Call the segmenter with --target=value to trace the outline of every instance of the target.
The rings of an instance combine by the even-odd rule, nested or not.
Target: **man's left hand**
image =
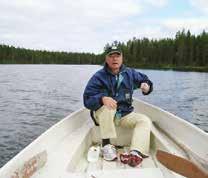
[[[141,83],[140,89],[141,87],[142,92],[147,93],[149,92],[150,88],[150,86],[146,83]]]

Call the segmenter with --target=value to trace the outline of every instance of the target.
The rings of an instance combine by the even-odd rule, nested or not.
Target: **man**
[[[132,100],[133,90],[139,88],[141,89],[144,95],[149,94],[153,89],[153,85],[146,75],[136,71],[134,69],[128,68],[123,65],[123,55],[121,50],[117,46],[113,46],[106,49],[105,54],[105,64],[104,68],[95,73],[89,81],[86,87],[83,95],[85,107],[95,112],[95,121],[99,124],[102,140],[103,159],[110,161],[115,160],[117,157],[116,150],[114,146],[110,144],[110,138],[116,138],[117,136],[115,128],[115,125],[118,125],[122,127],[130,128],[134,129],[129,154],[122,154],[120,158],[122,162],[134,167],[141,163],[143,158],[148,157],[150,137],[151,122],[149,118],[145,115],[133,112]]]

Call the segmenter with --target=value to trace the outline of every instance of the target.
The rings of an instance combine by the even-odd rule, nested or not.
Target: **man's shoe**
[[[130,153],[128,157],[128,165],[132,167],[135,167],[142,163],[143,159],[141,155],[138,155],[140,154],[136,151],[130,151]]]
[[[128,164],[129,158],[129,154],[126,152],[122,153],[120,155],[120,161],[124,164]]]
[[[107,161],[112,161],[117,159],[117,152],[115,146],[110,144],[105,145],[102,149],[103,159]]]

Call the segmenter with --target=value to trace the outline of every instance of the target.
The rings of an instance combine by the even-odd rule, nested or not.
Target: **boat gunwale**
[[[55,124],[53,125],[41,134],[34,140],[30,143],[24,148],[16,155],[11,159],[4,165],[0,168],[0,177],[2,173],[3,175],[5,171],[6,173],[6,170],[11,168],[15,162],[16,161],[20,158],[21,160],[21,156],[28,152],[29,151],[38,144],[41,140],[42,139],[45,137],[47,137],[47,135],[53,132],[55,128],[57,128],[59,127],[70,118],[74,118],[72,117],[84,111],[85,109],[86,108],[82,107],[80,109],[71,113],[59,121]],[[36,155],[31,155],[31,157],[32,157]],[[41,150],[44,151],[46,150]],[[37,152],[36,154],[38,154]]]

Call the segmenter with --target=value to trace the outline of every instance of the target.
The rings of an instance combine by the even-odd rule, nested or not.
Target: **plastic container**
[[[87,158],[88,161],[91,162],[97,162],[99,160],[100,150],[101,152],[100,146],[91,146],[88,151]]]

